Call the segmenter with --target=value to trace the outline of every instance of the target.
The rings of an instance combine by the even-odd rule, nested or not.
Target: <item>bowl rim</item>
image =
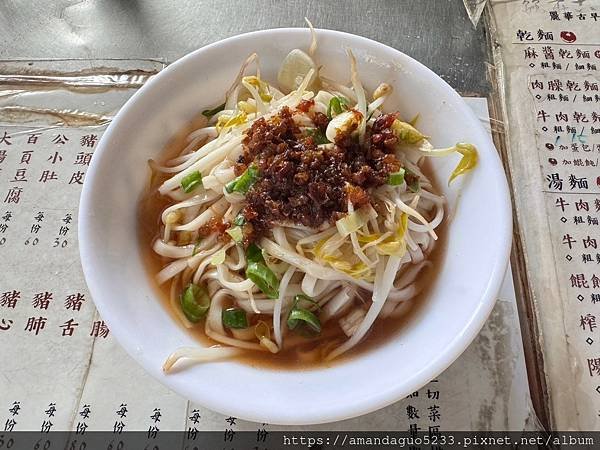
[[[268,423],[284,425],[303,425],[327,423],[351,418],[372,412],[401,400],[409,392],[416,391],[447,369],[467,348],[479,333],[493,308],[508,265],[512,242],[512,203],[503,164],[497,151],[493,155],[496,165],[498,198],[504,198],[503,204],[495,206],[502,210],[500,215],[503,221],[499,226],[500,233],[496,236],[499,252],[478,304],[459,334],[453,337],[442,353],[422,370],[420,377],[408,385],[399,383],[386,389],[382,387],[378,394],[363,399],[361,403],[347,404],[324,413],[316,411],[300,412],[293,421],[287,417],[282,420],[270,417]],[[161,368],[148,364],[150,360],[135,349],[119,330],[119,319],[113,316],[111,308],[104,302],[94,301],[96,308],[123,349],[147,372],[164,385],[186,399],[190,399],[216,412],[255,422],[265,422],[265,416],[242,405],[228,405],[225,412],[218,402],[205,401],[191,394],[193,389],[185,389],[162,374]],[[159,72],[132,95],[116,114],[102,136],[94,155],[104,151],[123,116],[127,115],[139,98],[179,68],[205,51],[257,36],[293,33],[309,33],[310,29],[298,27],[282,27],[249,32],[229,37],[201,47],[181,57]],[[78,236],[80,257],[85,280],[92,299],[102,298],[102,287],[96,280],[93,272],[94,252],[90,244],[93,240],[91,223],[93,219],[89,218],[93,188],[97,175],[92,159],[81,193],[78,218]],[[349,47],[352,42],[360,41],[365,47],[378,47],[386,51],[391,51],[407,59],[417,70],[427,72],[440,82],[459,109],[458,113],[468,116],[480,126],[475,130],[491,149],[495,149],[493,142],[471,109],[451,86],[428,67],[397,49],[368,38],[337,30],[314,28],[317,33],[342,38]]]

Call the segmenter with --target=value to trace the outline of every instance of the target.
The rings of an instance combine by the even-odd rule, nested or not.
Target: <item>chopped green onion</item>
[[[294,297],[293,308],[296,308],[299,304],[299,308],[304,306],[299,302],[307,302],[310,306],[305,307],[308,309],[312,308],[313,306],[317,308],[317,309],[321,309],[319,303],[312,298],[304,294],[298,294]]]
[[[325,133],[321,130],[317,128],[313,129],[309,129],[307,132],[309,136],[313,138],[314,143],[317,145],[327,144],[330,143],[330,142],[325,135]]]
[[[401,185],[404,183],[406,170],[402,168],[397,172],[391,173],[389,174],[387,184],[389,185],[396,186]]]
[[[202,241],[202,238],[199,238],[194,245],[193,252],[192,251],[192,256],[196,255],[198,253],[199,247]]]
[[[275,299],[279,297],[279,280],[274,273],[265,263],[259,262],[249,262],[246,268],[246,276],[264,293],[271,299]]]
[[[246,253],[247,262],[246,273],[247,278],[251,280],[258,288],[270,298],[274,299],[279,297],[279,280],[275,274],[267,265],[264,259],[261,248],[253,243],[248,246]]]
[[[293,305],[287,319],[287,325],[290,330],[297,330],[308,336],[321,333],[321,324],[318,318],[309,308],[315,306],[320,310],[320,305],[313,299],[303,294],[299,294],[294,297]],[[306,302],[312,305],[305,308],[300,305],[301,302]]]
[[[332,112],[336,114],[336,115],[342,113],[344,109],[348,109],[348,101],[344,97],[340,97],[334,96],[330,101],[327,110],[327,116],[330,120],[333,116]]]
[[[234,192],[240,192],[245,194],[250,188],[258,179],[259,173],[258,167],[255,165],[250,165],[247,169],[239,178],[234,188]]]
[[[226,253],[224,249],[222,249],[213,254],[213,255],[210,260],[210,264],[216,266],[223,263],[224,262],[226,257]]]
[[[229,308],[222,311],[222,322],[225,327],[231,329],[244,329],[248,328],[248,320],[245,311],[239,308]]]
[[[189,193],[195,190],[198,186],[202,185],[202,176],[200,172],[196,171],[191,173],[183,178],[181,181],[181,187],[185,193]]]
[[[253,164],[248,167],[244,173],[226,185],[226,189],[228,193],[237,192],[244,194],[255,184],[258,179],[259,175],[259,168]]]
[[[224,110],[225,106],[225,103],[222,104],[212,109],[208,110],[209,109],[202,111],[202,113],[205,117],[210,118],[216,114]]]
[[[180,297],[180,301],[183,313],[189,321],[195,323],[205,316],[210,306],[210,299],[205,288],[194,284],[190,283],[183,292]]]
[[[265,322],[261,320],[255,325],[255,335],[259,341],[265,338],[270,340],[271,335],[270,330],[270,326]]]
[[[262,250],[256,244],[252,243],[248,247],[246,251],[246,256],[248,263],[254,262],[258,262],[265,263],[264,256],[263,258]]]
[[[341,236],[345,237],[357,231],[365,225],[368,221],[369,217],[364,212],[364,210],[360,209],[347,214],[342,218],[336,221],[336,226]]]
[[[243,226],[246,222],[246,220],[243,214],[241,213],[240,213],[234,218],[233,223],[233,224],[239,226]]]
[[[239,225],[234,227],[230,228],[225,232],[232,238],[233,241],[237,243],[241,243],[243,239],[243,234],[242,229]]]
[[[237,182],[237,178],[233,180],[225,185],[225,188],[228,193],[232,193]]]
[[[297,329],[299,325],[305,324],[309,329],[317,334],[321,332],[321,324],[317,316],[309,310],[301,308],[293,308],[288,316],[287,321],[288,328],[291,330]]]
[[[420,177],[408,169],[405,169],[405,180],[407,184],[407,186],[409,190],[415,193],[419,192],[420,188]]]

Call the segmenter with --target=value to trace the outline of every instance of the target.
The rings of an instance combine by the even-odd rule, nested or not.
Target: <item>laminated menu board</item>
[[[507,146],[505,158],[511,183],[516,215],[517,246],[523,251],[519,275],[525,298],[524,331],[532,340],[525,345],[532,350],[529,370],[538,380],[531,394],[540,396],[539,405],[547,408],[549,426],[556,430],[597,430],[600,426],[600,260],[600,3],[596,0],[522,0],[510,2],[494,0],[489,3],[489,22],[495,56],[495,69],[498,76],[498,97],[504,110],[503,118]]]
[[[254,430],[261,433],[284,428],[246,422],[238,418],[220,415],[188,401],[155,381],[123,351],[95,309],[82,274],[77,243],[78,200],[87,170],[99,141],[116,111],[145,81],[164,66],[160,61],[119,60],[83,61],[12,61],[0,63],[0,256],[3,262],[0,277],[0,354],[2,373],[0,380],[0,426],[6,431],[30,430],[42,433],[61,429],[83,434],[99,429],[117,434],[136,429],[154,434],[169,430],[218,430],[231,437],[237,430]],[[512,277],[509,271],[490,319],[467,351],[443,374],[407,398],[377,412],[346,421],[302,429],[393,430],[435,433],[440,430],[519,430],[537,427],[531,408]],[[480,98],[467,98],[467,102],[489,129],[487,101]]]

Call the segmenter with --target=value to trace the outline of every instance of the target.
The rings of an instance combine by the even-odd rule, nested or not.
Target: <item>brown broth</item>
[[[442,223],[436,230],[438,240],[428,258],[434,266],[423,269],[418,276],[418,283],[426,287],[410,301],[410,308],[405,314],[397,318],[378,319],[362,342],[348,352],[332,362],[327,362],[320,359],[307,361],[298,354],[296,347],[274,354],[268,352],[248,351],[235,359],[251,366],[281,370],[303,370],[334,365],[355,357],[399,336],[407,324],[420,318],[418,312],[431,291],[435,287],[437,270],[443,263],[446,246],[447,214]],[[140,251],[148,272],[148,277],[165,309],[174,321],[181,323],[169,303],[170,282],[159,286],[155,276],[169,260],[156,254],[152,249],[152,243],[159,234],[161,213],[171,201],[157,194],[156,188],[163,180],[156,178],[151,181],[140,202],[138,214]],[[333,339],[338,339],[338,343],[347,339],[336,320],[331,320],[323,326],[320,340],[308,339],[300,346],[305,353],[329,346],[331,351]],[[165,148],[161,155],[161,163],[176,156],[186,147],[186,136],[192,131],[202,125],[202,116],[178,133]],[[204,334],[204,321],[192,328],[186,330],[203,345],[221,345]],[[435,190],[439,192],[439,186],[430,165],[426,159],[422,168],[432,182]]]

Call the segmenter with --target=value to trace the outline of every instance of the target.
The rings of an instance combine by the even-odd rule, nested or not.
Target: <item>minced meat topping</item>
[[[268,120],[261,118],[255,121],[247,131],[243,143],[243,152],[235,169],[239,176],[252,162],[259,168],[260,178],[246,194],[246,204],[243,214],[249,227],[249,241],[279,223],[293,223],[315,228],[326,222],[333,223],[347,212],[348,199],[357,208],[370,202],[369,189],[385,184],[390,173],[400,170],[401,164],[392,151],[397,141],[390,127],[397,115],[389,114],[380,116],[368,131],[363,147],[351,135],[336,139],[336,143],[318,147],[315,142],[313,133],[303,133],[293,120],[293,112],[285,106],[279,113]],[[312,104],[303,102],[297,109],[307,112],[317,127],[316,132],[324,133],[329,120],[324,114],[310,111]]]

